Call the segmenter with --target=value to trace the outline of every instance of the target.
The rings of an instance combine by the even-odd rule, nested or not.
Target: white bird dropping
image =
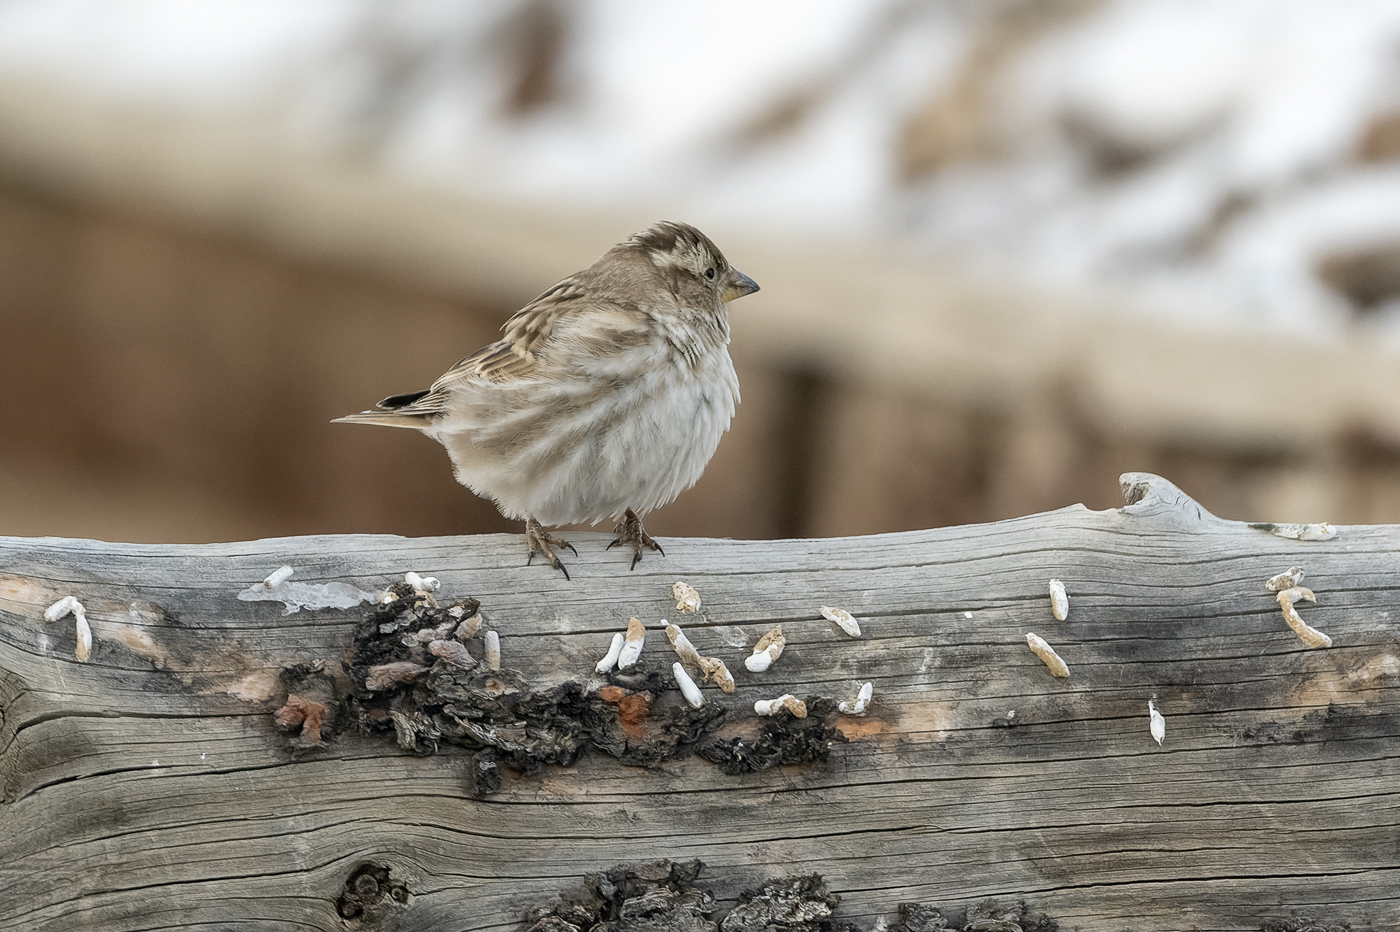
[[[1281,607],[1286,622],[1308,648],[1328,647],[1332,646],[1332,639],[1327,635],[1313,628],[1304,622],[1294,606],[1296,602],[1301,600],[1316,603],[1316,598],[1313,592],[1306,587],[1294,586],[1279,592],[1276,598]]]
[[[1058,579],[1050,579],[1049,584],[1049,590],[1053,615],[1057,620],[1062,621],[1067,619],[1069,608],[1069,598],[1064,583]]]
[[[1300,586],[1305,576],[1304,569],[1300,566],[1293,566],[1284,572],[1276,575],[1266,580],[1265,586],[1268,591],[1276,592]]]
[[[754,647],[753,652],[744,662],[746,667],[749,671],[757,673],[766,671],[781,655],[785,647],[785,638],[783,634],[781,624],[773,628],[763,635]]]
[[[92,645],[92,633],[85,615],[81,612],[75,612],[76,620],[76,633],[77,637],[75,651],[76,656],[79,661],[86,662],[89,658]]]
[[[697,651],[679,626],[672,624],[664,618],[662,622],[665,634],[672,645],[675,652],[682,660],[698,666],[701,658]]]
[[[1070,671],[1066,664],[1046,641],[1033,633],[1027,633],[1026,638],[1029,647],[1046,665],[1055,677],[1069,677]]]
[[[864,714],[873,695],[873,683],[867,681],[861,688],[855,700],[844,700],[839,703],[838,707],[844,714],[860,715]]]
[[[672,596],[676,601],[676,611],[687,614],[697,612],[701,605],[701,596],[694,588],[682,581],[678,581],[672,585]]]
[[[756,714],[766,716],[774,716],[780,712],[785,711],[797,718],[806,718],[807,710],[805,703],[790,694],[785,694],[775,699],[755,701],[754,710]]]
[[[676,653],[684,662],[689,663],[698,668],[707,680],[713,679],[723,692],[732,694],[735,690],[735,682],[723,662],[719,658],[701,656],[681,629],[663,618],[664,630]]]
[[[263,580],[263,586],[268,589],[276,588],[292,576],[294,572],[293,568],[289,565],[284,565],[274,571]]]
[[[691,707],[697,709],[701,708],[705,701],[699,687],[687,673],[681,663],[678,661],[673,663],[673,674],[683,695]]]
[[[602,659],[596,665],[596,673],[603,674],[609,672],[616,666],[620,654],[623,648],[625,637],[624,633],[618,632],[613,637],[608,651]]]
[[[722,660],[714,657],[700,657],[699,666],[706,680],[713,680],[720,689],[727,694],[735,693],[735,681]]]
[[[425,577],[415,572],[409,571],[404,575],[404,581],[416,591],[421,592],[434,592],[441,588],[441,582],[435,577],[429,576]]]
[[[43,618],[47,622],[56,622],[70,613],[85,612],[84,608],[76,598],[70,595],[62,598],[45,610]]]
[[[484,635],[484,659],[487,669],[493,671],[499,671],[501,663],[499,634],[493,630],[487,630]]]
[[[1165,734],[1165,721],[1163,716],[1157,710],[1153,700],[1149,700],[1148,705],[1150,720],[1150,734],[1161,747]]]
[[[75,655],[79,661],[85,662],[89,659],[93,640],[91,629],[87,620],[84,606],[74,596],[66,596],[47,608],[43,615],[46,622],[56,622],[71,613],[75,616],[76,626],[76,638]]]
[[[620,670],[633,666],[637,661],[643,648],[645,636],[645,628],[639,619],[633,617],[629,619],[623,646],[619,655],[617,665]]]
[[[848,612],[842,609],[828,606],[821,606],[820,612],[824,618],[839,625],[845,633],[852,637],[861,637],[861,632],[858,620]]]

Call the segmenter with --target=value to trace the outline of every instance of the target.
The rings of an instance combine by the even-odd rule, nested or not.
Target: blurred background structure
[[[416,434],[328,423],[391,393],[420,388],[493,335],[510,311],[656,218],[697,223],[765,290],[733,307],[734,345],[745,401],[701,484],[647,521],[652,533],[749,537],[841,535],[990,520],[1068,505],[1116,506],[1120,471],[1159,471],[1219,515],[1252,520],[1400,522],[1400,4],[1317,0],[666,0],[372,0],[0,0],[0,418],[0,533],[179,542],[325,532],[464,533],[517,528],[455,483],[441,448]]]

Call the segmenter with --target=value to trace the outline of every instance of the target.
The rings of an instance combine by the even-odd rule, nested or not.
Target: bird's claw
[[[527,520],[526,532],[528,549],[527,566],[531,565],[536,555],[542,555],[553,568],[562,572],[566,580],[572,579],[567,569],[554,551],[554,547],[567,548],[577,556],[577,550],[570,542],[549,534],[535,519],[531,518]]]
[[[614,533],[618,535],[605,549],[609,549],[624,542],[632,544],[633,554],[629,570],[633,570],[642,558],[642,551],[644,546],[665,556],[663,548],[644,531],[640,518],[629,508],[623,518],[614,528]]]

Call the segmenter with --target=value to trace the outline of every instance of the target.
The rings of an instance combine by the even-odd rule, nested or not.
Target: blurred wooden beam
[[[896,385],[1020,410],[1055,392],[1073,399],[1083,417],[1108,434],[1162,440],[1186,439],[1231,449],[1313,450],[1359,432],[1400,443],[1400,368],[1396,354],[1361,327],[1320,336],[1183,324],[1134,308],[1125,296],[1053,293],[970,273],[948,258],[929,257],[897,243],[856,243],[719,228],[711,230],[734,262],[761,282],[764,291],[735,308],[735,347],[778,366],[826,372],[838,378]],[[630,205],[610,212],[488,199],[395,177],[382,168],[292,143],[272,118],[260,115],[179,113],[62,90],[51,82],[0,78],[0,171],[69,195],[251,236],[301,255],[381,269],[385,275],[490,301],[523,302],[563,276],[589,263],[607,247],[667,210]]]

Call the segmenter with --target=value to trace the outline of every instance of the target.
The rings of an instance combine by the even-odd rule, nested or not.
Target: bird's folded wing
[[[395,395],[380,401],[376,409],[334,419],[338,422],[361,423],[418,428],[428,427],[432,418],[445,413],[454,388],[468,384],[483,385],[506,383],[527,378],[534,372],[537,361],[535,350],[545,344],[561,316],[579,311],[588,306],[588,291],[576,275],[556,284],[516,313],[502,326],[505,338],[483,347],[459,361],[433,383],[429,390]]]

